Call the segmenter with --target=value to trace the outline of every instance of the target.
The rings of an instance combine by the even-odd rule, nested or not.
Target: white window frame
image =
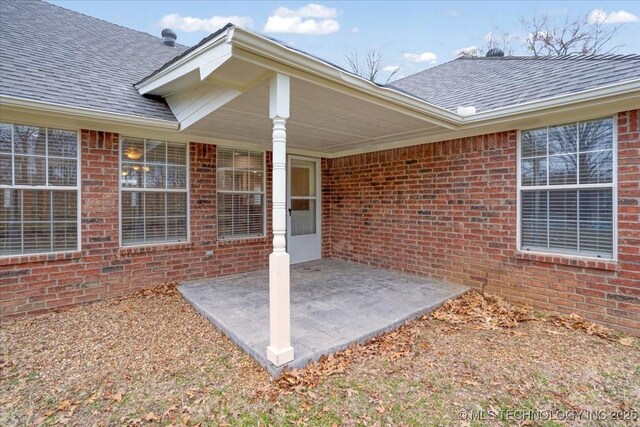
[[[517,251],[521,253],[584,259],[602,261],[617,261],[618,251],[618,200],[617,196],[618,188],[618,141],[617,116],[602,116],[570,122],[566,122],[540,127],[518,130],[517,135],[516,159],[517,163],[517,218],[516,222],[517,238]],[[539,190],[564,190],[597,189],[599,188],[612,188],[612,258],[607,258],[573,253],[569,251],[565,252],[559,249],[546,251],[539,250],[535,251],[522,249],[522,193],[524,189],[532,191]],[[597,120],[612,118],[612,183],[581,184],[577,184],[523,186],[521,172],[521,137],[523,131],[540,129],[573,124],[577,124],[578,132],[580,123]],[[579,180],[580,169],[578,160],[576,173]],[[549,178],[547,172],[547,183]]]
[[[118,223],[119,247],[123,249],[141,247],[146,247],[187,244],[191,243],[190,208],[190,182],[190,143],[185,143],[155,138],[147,138],[131,135],[121,135],[119,139],[118,156]],[[186,193],[186,240],[173,240],[143,243],[128,244],[124,244],[123,240],[122,223],[122,196],[123,192],[129,193],[134,192],[167,193]],[[166,143],[168,148],[168,143],[177,144],[182,144],[185,146],[186,158],[186,189],[172,189],[166,188],[166,181],[169,175],[165,175],[165,188],[148,188],[122,187],[122,155],[123,141],[126,137],[144,140],[144,151],[146,151],[146,141],[149,140],[161,141]],[[165,167],[169,164],[165,162]]]
[[[229,146],[219,145],[216,148],[216,236],[218,241],[225,241],[244,240],[262,238],[267,235],[266,226],[267,205],[266,192],[267,194],[266,181],[267,174],[266,165],[266,151],[264,151],[248,148],[242,148]],[[262,233],[256,235],[244,236],[230,236],[226,237],[220,235],[220,231],[218,225],[218,194],[257,194],[256,192],[248,191],[238,191],[220,190],[217,177],[218,169],[218,150],[222,148],[230,150],[239,150],[256,153],[262,153],[262,175],[262,190],[261,194],[263,199],[262,220]]]
[[[80,251],[82,247],[81,224],[82,217],[81,200],[81,175],[82,171],[81,158],[81,132],[77,129],[72,129],[61,127],[53,127],[24,123],[17,123],[6,121],[2,123],[12,124],[11,164],[12,172],[12,183],[8,185],[6,184],[0,184],[0,192],[6,189],[13,190],[60,191],[71,191],[75,190],[77,194],[76,219],[77,217],[77,243],[76,248],[62,251],[52,251],[28,253],[23,253],[24,243],[24,233],[21,228],[21,243],[22,253],[18,254],[14,254],[0,255],[0,258],[13,258],[57,254],[67,254]],[[31,185],[15,185],[15,153],[14,126],[24,126],[41,128],[45,130],[45,185],[29,186]],[[70,186],[48,186],[49,179],[48,130],[53,129],[67,131],[76,133],[76,184],[74,187]],[[53,246],[53,232],[50,239]],[[21,205],[21,210],[25,208]],[[50,221],[52,227],[53,221]]]

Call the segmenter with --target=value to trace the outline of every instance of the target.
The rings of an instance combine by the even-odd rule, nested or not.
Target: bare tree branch
[[[612,53],[621,46],[615,46],[607,49],[608,44],[620,28],[620,25],[614,26],[607,25],[600,19],[592,19],[587,15],[572,21],[568,17],[559,25],[553,25],[547,14],[529,19],[523,18],[521,22],[527,34],[525,44],[529,52],[534,56],[592,55],[597,54]]]
[[[352,52],[346,55],[347,63],[348,67],[353,73],[373,82],[377,83],[377,79],[383,70],[382,59],[383,61],[383,53],[374,49],[369,49],[363,61],[359,56],[357,52]],[[393,77],[399,73],[402,67],[398,67],[391,72],[383,83],[384,84],[388,83]]]
[[[486,50],[487,52],[492,49],[497,48],[502,50],[504,54],[509,56],[514,54],[514,49],[512,45],[512,36],[507,32],[502,30],[498,27],[493,27],[491,31],[487,35],[485,39],[486,43]],[[479,50],[479,55],[482,52]]]

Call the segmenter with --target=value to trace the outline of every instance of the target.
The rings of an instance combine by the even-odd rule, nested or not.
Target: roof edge
[[[138,89],[147,83],[156,79],[169,72],[173,69],[192,57],[203,51],[223,38],[221,35],[228,32],[229,29],[233,29],[236,25],[229,23],[203,39],[195,45],[176,56],[148,75],[143,78],[134,84],[134,88]]]
[[[481,123],[494,120],[504,119],[508,119],[513,116],[535,112],[543,110],[550,110],[556,108],[565,107],[590,101],[596,101],[616,97],[640,97],[640,79],[635,79],[589,89],[578,92],[560,95],[554,97],[531,101],[520,104],[502,107],[492,110],[478,113],[463,117],[462,120],[462,125]]]
[[[179,130],[179,122],[160,119],[150,118],[82,107],[53,103],[6,95],[0,95],[0,106],[43,113],[58,114],[86,119],[92,119],[110,123],[135,125],[157,129],[172,130]]]

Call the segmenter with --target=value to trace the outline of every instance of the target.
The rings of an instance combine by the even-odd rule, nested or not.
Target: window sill
[[[160,251],[169,251],[189,249],[194,246],[192,242],[170,242],[166,243],[157,243],[153,244],[141,245],[124,246],[119,248],[118,253],[119,255],[123,255],[144,253],[148,253]]]
[[[29,254],[10,256],[0,258],[0,266],[25,264],[30,263],[53,262],[63,260],[72,260],[81,258],[81,251],[65,251],[67,252],[62,252],[43,254]]]
[[[249,237],[240,237],[230,238],[218,239],[217,243],[221,246],[236,245],[244,244],[263,243],[267,242],[269,238],[268,236],[253,236]]]
[[[516,259],[545,263],[565,265],[575,267],[611,271],[616,271],[618,267],[617,262],[612,260],[605,260],[576,256],[553,254],[549,254],[537,252],[530,252],[516,251]]]

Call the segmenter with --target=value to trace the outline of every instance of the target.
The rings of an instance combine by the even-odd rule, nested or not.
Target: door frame
[[[321,158],[311,157],[291,154],[287,154],[287,182],[286,195],[287,215],[286,232],[287,252],[289,252],[291,239],[291,215],[289,214],[291,207],[291,160],[295,159],[314,162],[316,164],[315,171],[316,175],[315,179],[316,185],[316,234],[318,238],[317,248],[318,252],[318,259],[322,259],[322,188],[321,181],[322,177],[321,168]]]

